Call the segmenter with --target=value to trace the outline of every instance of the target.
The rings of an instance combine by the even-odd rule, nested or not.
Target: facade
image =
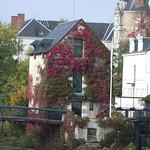
[[[119,3],[118,4],[115,12],[114,21],[114,48],[118,48],[121,43],[126,42],[127,42],[130,37],[135,37],[139,34],[145,37],[146,37],[150,36],[150,15],[149,0],[129,0],[128,2],[124,2],[123,0]]]
[[[123,70],[122,89],[122,98],[116,98],[116,107],[132,108],[134,107],[138,109],[144,107],[144,105],[141,101],[142,98],[150,94],[150,38],[148,37],[144,37],[138,34],[136,38],[131,38],[130,41],[130,46],[129,50],[127,54],[123,54]]]
[[[41,40],[35,41],[31,44],[35,47],[33,51],[30,55],[29,62],[29,74],[30,84],[30,92],[29,107],[42,107],[43,100],[41,104],[40,100],[37,101],[35,89],[40,83],[43,77],[40,73],[39,68],[42,69],[49,68],[48,72],[51,76],[56,75],[59,70],[62,75],[71,70],[71,73],[68,79],[71,81],[71,85],[73,90],[73,94],[71,99],[71,103],[68,105],[68,109],[74,111],[74,113],[82,118],[89,117],[89,122],[82,128],[76,125],[75,132],[75,138],[80,139],[84,139],[87,141],[99,141],[103,137],[104,131],[98,126],[97,121],[97,117],[105,117],[109,115],[109,61],[110,57],[108,49],[101,43],[99,39],[89,26],[81,19],[74,21],[57,25],[46,37]],[[52,66],[47,67],[46,59],[51,61],[50,65]],[[58,61],[61,60],[61,56],[63,56],[63,61]],[[93,87],[94,90],[92,94],[92,89],[89,87]],[[90,80],[85,79],[87,75]],[[55,62],[56,57],[59,59]],[[46,105],[43,107],[48,107],[46,102]],[[67,66],[65,65],[67,60]],[[88,92],[86,92],[88,88]],[[91,94],[93,95],[91,98]]]

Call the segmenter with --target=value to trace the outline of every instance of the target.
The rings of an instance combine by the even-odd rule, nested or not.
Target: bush
[[[108,118],[104,120],[99,120],[99,123],[100,127],[107,128],[112,128],[113,131],[108,133],[104,136],[104,140],[102,142],[103,146],[109,147],[112,143],[116,143],[117,145],[117,147],[121,148],[125,147],[131,142],[133,142],[134,134],[134,130],[133,123],[129,119],[124,117],[121,113],[116,112],[114,113],[113,113],[111,118]]]
[[[104,139],[103,140],[102,139],[100,143],[102,147],[110,147],[112,143],[115,143],[116,142],[115,133],[116,132],[112,131],[104,135]]]
[[[38,136],[32,135],[22,135],[19,139],[19,146],[23,148],[38,148],[40,144],[40,140]]]
[[[131,143],[127,146],[126,150],[136,150],[135,145],[132,143]]]
[[[110,147],[110,150],[117,150],[117,146],[114,142]]]

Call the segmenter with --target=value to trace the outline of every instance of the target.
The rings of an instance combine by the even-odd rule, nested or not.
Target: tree
[[[121,97],[122,95],[122,81],[123,65],[123,59],[122,54],[124,54],[129,48],[129,47],[128,43],[123,43],[125,44],[122,44],[119,48],[114,50],[113,59],[113,98],[117,97]]]
[[[13,75],[8,78],[8,81],[6,85],[8,87],[13,87],[9,89],[8,90],[7,92],[10,94],[8,94],[10,98],[10,104],[15,105],[27,105],[27,84],[28,68],[28,60],[25,60],[16,64],[16,71]]]
[[[15,68],[16,62],[17,61],[13,59],[13,57],[17,52],[18,48],[18,44],[15,37],[16,33],[9,25],[5,25],[1,23],[0,24],[0,66],[0,97],[1,103],[3,99],[5,101],[8,96],[7,90],[5,89],[5,85],[8,81],[8,79],[16,70],[16,66]]]
[[[129,119],[123,116],[121,113],[117,112],[113,112],[111,118],[103,119],[104,120],[99,120],[99,125],[104,128],[105,128],[109,129],[108,128],[112,129],[111,131],[107,133],[104,137],[104,141],[103,139],[102,144],[104,146],[109,146],[113,143],[116,143],[118,147],[118,148],[122,148],[126,146],[132,142],[133,142],[134,136],[134,129],[133,122]]]
[[[19,41],[17,41],[16,36],[16,32],[8,25],[7,25],[0,23],[0,103],[5,104],[18,104],[20,103],[25,104],[27,100],[26,96],[27,87],[27,83],[28,65],[28,61],[19,62],[15,57],[21,48]],[[19,100],[20,102],[17,101]]]

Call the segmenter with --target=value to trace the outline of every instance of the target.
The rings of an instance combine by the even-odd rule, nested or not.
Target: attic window
[[[73,43],[73,47],[74,57],[83,57],[83,40],[81,39],[74,39]]]

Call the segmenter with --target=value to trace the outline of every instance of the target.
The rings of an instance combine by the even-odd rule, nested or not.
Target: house
[[[135,108],[140,109],[144,107],[144,103],[140,100],[150,94],[150,37],[144,37],[140,35],[138,35],[134,38],[130,38],[130,47],[128,53],[124,54],[123,55],[123,68],[122,87],[122,97],[120,98],[116,98],[116,107],[133,108]]]
[[[42,91],[42,95],[45,90],[45,85],[48,81],[44,78],[43,73],[45,69],[48,75],[55,78],[57,75],[63,80],[58,82],[56,90],[63,84],[66,88],[64,81],[62,77],[67,74],[67,80],[71,84],[67,86],[73,89],[70,91],[73,92],[70,103],[67,106],[68,109],[74,111],[74,113],[82,118],[85,117],[89,117],[89,122],[82,128],[76,125],[75,132],[75,138],[80,139],[84,139],[87,141],[100,141],[104,133],[102,129],[98,125],[96,119],[101,117],[105,117],[109,115],[109,69],[110,57],[109,50],[104,46],[90,26],[81,19],[70,22],[61,23],[56,26],[48,35],[40,40],[36,40],[31,44],[34,46],[34,50],[31,53],[29,59],[29,107],[47,107],[54,100],[54,106],[59,100],[59,105],[66,105],[67,102],[62,104],[64,100],[68,101],[68,96],[62,97],[65,99],[58,98],[59,93],[55,95],[57,91],[53,90],[55,88],[55,84],[51,90],[54,92],[47,99],[45,94],[43,99],[49,100],[49,102],[42,100],[36,96]],[[44,79],[44,86],[40,88],[40,85],[43,79]]]

